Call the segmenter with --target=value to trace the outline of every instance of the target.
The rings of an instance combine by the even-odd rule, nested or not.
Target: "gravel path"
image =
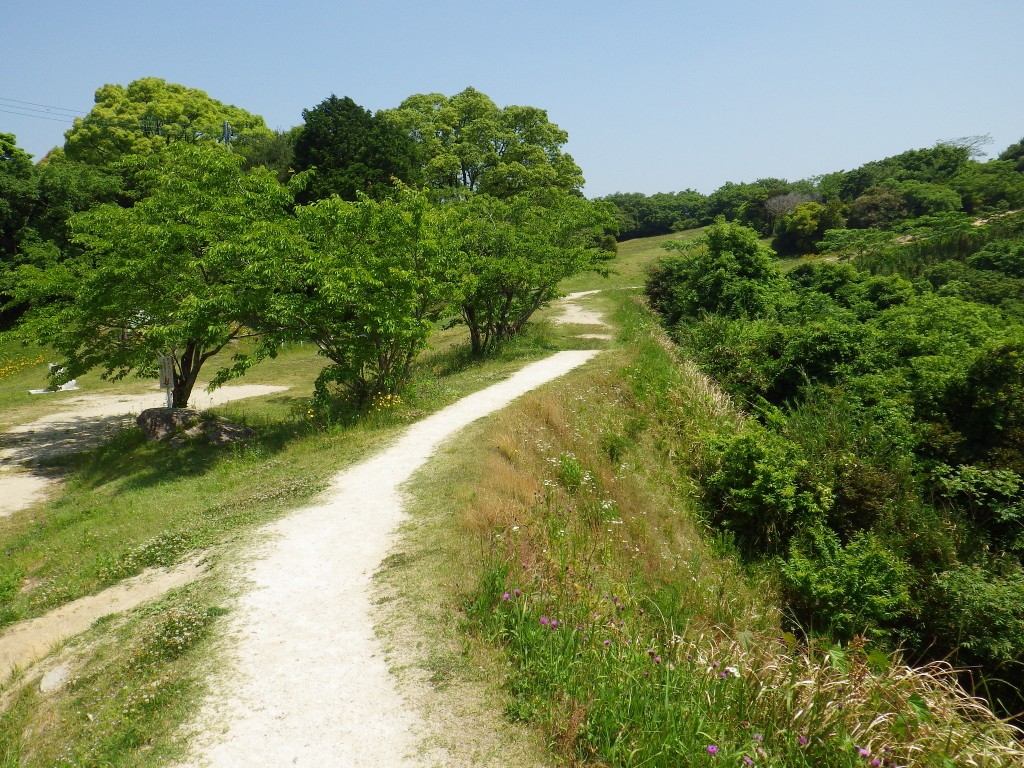
[[[230,613],[230,663],[212,682],[214,693],[201,709],[191,730],[195,750],[188,766],[346,766],[393,768],[439,764],[417,753],[420,728],[416,713],[400,698],[374,631],[371,613],[372,577],[389,550],[403,515],[400,487],[446,439],[466,425],[497,410],[523,394],[574,369],[591,358],[596,351],[570,351],[533,363],[503,382],[468,397],[410,427],[389,449],[339,475],[321,504],[296,512],[269,527],[269,539],[243,568],[248,587]]]

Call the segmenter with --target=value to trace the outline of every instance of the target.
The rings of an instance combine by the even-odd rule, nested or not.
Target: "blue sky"
[[[620,191],[658,192],[694,188],[707,194],[726,181],[752,181],[761,177],[806,178],[966,135],[991,134],[993,155],[1024,136],[1024,2],[1017,0],[756,1],[740,0],[496,2],[384,0],[357,3],[344,0],[279,3],[177,0],[169,4],[116,0],[5,0],[0,67],[0,132],[16,133],[19,145],[38,157],[62,142],[67,123],[12,114],[28,102],[86,112],[99,86],[153,75],[208,92],[212,97],[262,115],[273,129],[300,124],[301,112],[335,92],[373,110],[395,106],[412,93],[439,92],[451,95],[471,85],[501,105],[522,104],[543,108],[571,137],[567,148],[584,170],[589,197]]]

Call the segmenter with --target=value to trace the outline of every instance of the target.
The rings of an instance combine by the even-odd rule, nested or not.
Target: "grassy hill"
[[[1023,755],[1012,733],[959,690],[949,668],[909,669],[896,654],[873,653],[858,643],[807,645],[781,628],[776,584],[744,569],[727,539],[716,538],[702,518],[693,474],[709,431],[739,431],[746,417],[712,381],[681,357],[636,295],[662,241],[694,236],[693,232],[623,243],[611,278],[579,277],[565,291],[602,290],[589,300],[613,325],[613,342],[572,338],[587,328],[553,325],[542,316],[526,336],[483,362],[468,359],[450,331],[438,331],[404,398],[361,413],[310,413],[307,399],[320,362],[309,347],[292,347],[247,375],[246,382],[290,384],[288,393],[224,406],[221,413],[258,429],[259,439],[224,449],[192,443],[182,450],[147,442],[132,429],[100,449],[53,466],[68,478],[52,500],[0,521],[3,622],[35,616],[155,565],[176,563],[200,551],[215,563],[248,546],[251,532],[316,494],[336,470],[367,455],[412,421],[556,349],[600,344],[608,349],[586,367],[474,425],[416,477],[411,487],[411,519],[381,575],[381,629],[390,640],[394,665],[430,682],[438,711],[464,714],[443,739],[479,748],[466,763],[502,765],[539,761],[538,741],[570,764],[649,766],[689,764],[812,766],[1018,764]],[[159,765],[180,754],[175,734],[202,692],[228,595],[216,568],[211,576],[139,610],[98,622],[87,635],[70,642],[75,673],[57,692],[42,693],[34,670],[3,686],[0,765]],[[41,407],[20,393],[40,380],[42,368],[33,364],[0,380],[5,425],[29,422]],[[478,738],[500,709],[521,726],[502,725],[498,742]]]

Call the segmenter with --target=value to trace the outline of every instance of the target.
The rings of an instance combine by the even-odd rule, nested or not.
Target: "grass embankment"
[[[129,429],[96,450],[58,461],[46,468],[65,479],[51,500],[0,519],[0,624],[41,615],[80,596],[92,594],[154,565],[172,565],[201,553],[214,565],[234,547],[244,546],[252,529],[293,509],[322,490],[335,472],[379,448],[410,422],[509,375],[529,361],[575,343],[543,323],[499,355],[480,362],[469,359],[458,331],[440,331],[418,366],[414,382],[402,400],[390,400],[362,414],[309,412],[312,383],[323,363],[311,346],[293,346],[250,372],[243,383],[287,384],[293,388],[273,395],[233,402],[216,410],[218,414],[256,428],[259,436],[248,443],[218,448],[198,441],[179,448],[146,441],[137,429]],[[69,651],[0,685],[0,766],[105,765],[158,765],[179,753],[181,737],[176,731],[194,708],[211,658],[217,620],[229,599],[222,569],[213,568],[209,578],[167,594],[159,603],[98,622],[88,634],[70,641]],[[0,404],[6,425],[26,423],[61,406],[61,400],[80,394],[152,391],[152,382],[103,382],[91,376],[80,379],[81,392],[31,397],[26,389],[44,385],[46,368],[39,351],[10,346],[2,350],[12,369],[0,383]],[[56,668],[61,683],[40,691],[40,676]]]
[[[697,466],[706,436],[737,428],[744,418],[700,373],[674,359],[650,315],[624,294],[606,296],[622,334],[617,345],[582,370],[527,396],[456,443],[416,480],[414,517],[383,579],[406,593],[396,613],[430,628],[440,640],[420,650],[420,662],[443,691],[465,675],[487,683],[502,680],[508,716],[537,727],[561,757],[571,763],[617,766],[734,765],[783,766],[887,766],[1020,765],[1024,757],[1015,733],[959,689],[951,670],[941,665],[911,670],[897,656],[871,652],[860,645],[806,644],[780,630],[772,589],[729,557],[730,547],[708,539],[688,472]],[[636,242],[634,253],[645,258],[644,243]]]

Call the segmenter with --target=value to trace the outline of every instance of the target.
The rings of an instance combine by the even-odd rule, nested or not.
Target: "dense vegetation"
[[[193,90],[151,79],[98,90],[96,109],[38,166],[6,135],[0,135],[0,246],[4,323],[63,355],[66,377],[97,366],[108,375],[150,374],[160,353],[175,358],[175,403],[182,406],[208,360],[221,382],[278,353],[301,361],[292,341],[311,341],[328,364],[313,367],[319,407],[275,418],[259,441],[230,455],[192,445],[180,452],[125,435],[78,464],[79,487],[52,508],[59,525],[19,521],[1,584],[4,622],[33,615],[156,563],[166,564],[305,497],[328,473],[318,460],[382,418],[389,429],[454,397],[423,370],[427,336],[453,323],[466,327],[471,354],[500,353],[575,274],[606,271],[616,208],[624,239],[710,225],[699,240],[675,239],[647,280],[647,297],[678,345],[673,349],[624,290],[611,300],[623,337],[601,370],[582,373],[558,394],[531,400],[486,444],[468,446],[476,463],[460,477],[474,515],[462,542],[440,571],[481,565],[463,614],[470,631],[505,644],[511,661],[510,714],[547,725],[555,746],[575,761],[604,765],[887,765],[1016,764],[1021,754],[1017,737],[959,689],[948,666],[904,667],[946,658],[968,671],[959,679],[1011,715],[1024,707],[1024,360],[1024,142],[980,163],[975,141],[948,142],[805,182],[765,179],[702,194],[614,195],[595,205],[581,197],[582,172],[562,149],[568,137],[536,107],[499,107],[479,91],[417,95],[375,114],[333,95],[303,113],[304,125],[275,134],[258,118]],[[149,748],[136,723],[172,719],[163,698],[125,726],[117,709],[132,700],[116,702],[96,730],[71,706],[97,763]],[[27,687],[19,693],[0,747],[13,756],[37,709],[38,695]],[[147,643],[165,629],[154,621],[135,632],[137,649],[163,674],[180,656]],[[181,619],[196,626],[196,646],[221,609],[191,596]],[[332,424],[328,403],[339,392],[364,418]],[[136,667],[129,665],[89,671],[120,692]],[[167,493],[190,500],[185,514],[164,518]],[[776,255],[822,253],[784,273]],[[99,555],[79,545],[107,517]],[[220,496],[203,484],[225,479]]]
[[[197,91],[148,77],[126,87],[106,86],[97,91],[95,108],[68,132],[65,146],[35,167],[10,135],[2,135],[0,242],[2,312],[23,339],[48,345],[62,356],[61,376],[72,379],[98,366],[109,376],[152,375],[161,355],[173,362],[173,404],[184,407],[205,363],[239,338],[256,336],[261,342],[214,372],[215,384],[240,375],[287,341],[311,341],[330,362],[317,382],[318,398],[325,404],[333,388],[359,403],[400,391],[435,322],[464,322],[473,353],[480,355],[522,330],[532,314],[556,296],[560,280],[585,270],[601,270],[614,251],[614,222],[607,204],[589,202],[579,194],[583,174],[562,148],[568,137],[536,107],[500,107],[472,88],[450,98],[436,94],[412,96],[395,109],[373,115],[350,100],[331,97],[304,113],[304,126],[275,136],[258,118]]]
[[[795,182],[770,178],[748,183],[728,182],[708,196],[692,190],[646,196],[638,193],[618,193],[601,198],[617,206],[622,239],[664,234],[707,225],[719,217],[754,228],[761,236],[773,238],[773,247],[780,255],[814,253],[825,232],[846,227],[859,230],[881,229],[890,230],[918,218],[956,212],[974,214],[986,211],[1015,209],[1024,205],[1024,177],[1021,173],[1021,143],[1009,147],[994,160],[979,161],[988,137],[968,137],[906,152],[847,171],[841,171]]]
[[[650,274],[646,293],[681,347],[724,387],[750,415],[739,428],[705,436],[708,453],[696,468],[707,519],[747,562],[772,569],[779,582],[791,625],[846,642],[863,635],[888,647],[900,646],[915,661],[944,658],[970,671],[964,679],[1012,714],[1024,709],[1024,415],[1024,213],[1002,211],[1016,200],[990,200],[992,211],[919,216],[896,230],[829,231],[819,246],[832,255],[783,272],[756,230],[720,221],[700,241],[676,245]]]

